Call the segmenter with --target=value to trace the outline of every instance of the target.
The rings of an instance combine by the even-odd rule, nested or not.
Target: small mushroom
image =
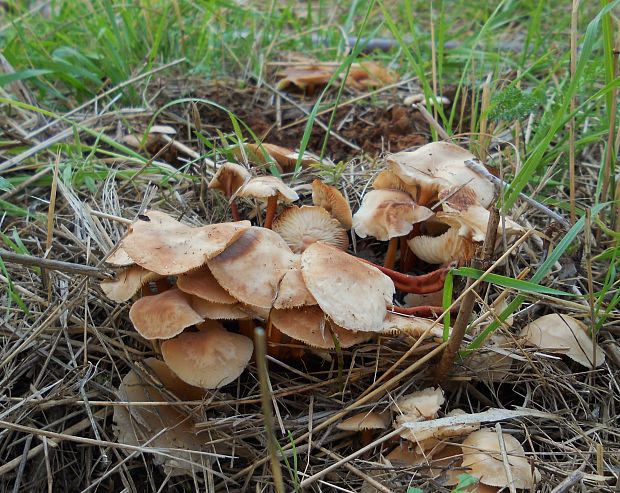
[[[238,378],[246,367],[253,353],[253,345],[252,340],[244,336],[228,332],[219,323],[211,321],[207,324],[198,325],[200,332],[185,332],[175,338],[164,341],[161,346],[162,354],[165,362],[175,374],[184,381],[191,385],[207,389],[216,389],[228,384]]]
[[[227,247],[235,242],[250,226],[249,221],[213,224],[194,228],[175,220],[167,214],[157,211],[151,211],[144,214],[144,219],[140,219],[131,225],[128,233],[122,242],[122,246],[128,254],[138,265],[163,276],[180,274],[201,266],[209,259],[219,254]]]
[[[148,340],[159,339],[169,339],[179,334],[187,327],[203,322],[203,318],[192,309],[188,296],[177,288],[172,288],[162,293],[141,298],[132,305],[129,312],[129,317],[135,328],[141,336]]]
[[[112,252],[106,259],[105,262],[111,265],[118,267],[125,267],[133,265],[135,263],[119,243]]]
[[[337,425],[338,429],[346,431],[355,431],[360,433],[360,438],[361,446],[364,447],[372,442],[373,434],[374,431],[388,428],[389,421],[386,416],[375,412],[363,412],[354,415],[348,418]]]
[[[177,279],[177,287],[182,291],[215,303],[228,304],[236,303],[238,300],[229,294],[217,281],[206,264],[201,267],[184,274],[180,274]]]
[[[380,331],[387,311],[387,307],[392,305],[392,298],[395,291],[393,282],[376,268],[336,248],[317,242],[306,249],[301,258],[302,275],[306,285],[323,311],[337,324],[350,330],[373,331]]]
[[[424,235],[418,235],[406,241],[411,251],[420,259],[430,264],[447,265],[454,261],[461,263],[472,258],[475,252],[476,247],[474,242],[460,235],[458,229],[454,227],[450,227],[438,236]]]
[[[545,351],[564,354],[584,367],[592,368],[595,358],[597,367],[605,362],[605,354],[599,346],[593,342],[587,331],[587,326],[574,318],[567,315],[553,313],[541,317],[531,322],[522,329],[520,335],[525,338],[527,342]]]
[[[105,295],[114,302],[123,302],[128,300],[138,292],[143,286],[149,282],[161,279],[162,276],[153,272],[147,270],[137,265],[131,265],[117,273],[115,279],[108,279],[101,281],[100,286]]]
[[[317,206],[307,206],[297,207],[293,206],[286,209],[277,217],[273,224],[273,230],[282,236],[293,252],[301,253],[311,244],[317,241],[330,245],[342,250],[348,250],[348,235],[339,222],[331,216],[324,208]]]
[[[266,152],[277,164],[282,172],[287,172],[293,170],[299,157],[299,153],[281,146],[275,144],[265,143],[257,144],[251,143],[243,144],[243,148],[248,155],[248,160],[261,165],[269,164],[263,152]],[[300,165],[305,168],[319,161],[318,159],[306,152],[301,158]],[[239,147],[234,150],[237,159],[242,159],[242,153]]]
[[[435,388],[430,387],[425,389],[411,393],[400,398],[397,402],[397,408],[402,414],[396,418],[397,423],[408,421],[419,421],[436,418],[438,413],[445,400],[443,392],[440,387]]]
[[[330,185],[325,184],[321,180],[315,179],[312,184],[312,196],[313,204],[323,208],[329,212],[333,218],[339,221],[345,230],[350,230],[352,226],[352,214],[350,206],[346,199],[338,189]]]
[[[432,211],[426,207],[417,205],[407,193],[398,190],[388,189],[380,189],[368,192],[364,197],[360,208],[353,217],[353,228],[360,237],[372,236],[382,241],[389,241],[388,249],[384,263],[385,268],[392,269],[395,263],[396,253],[399,238],[408,234],[412,231],[414,224],[424,221],[433,215]]]
[[[442,444],[429,451],[421,453],[408,446],[408,441],[404,444],[397,447],[389,453],[386,457],[390,464],[405,466],[415,466],[417,471],[422,475],[430,478],[434,478],[444,475],[447,477],[441,482],[446,485],[456,485],[458,482],[458,475],[468,472],[467,470],[461,467],[462,459],[462,451],[460,447],[454,445]]]
[[[306,287],[300,267],[295,267],[285,273],[280,283],[277,291],[277,295],[273,303],[273,308],[278,309],[286,309],[304,306],[316,305],[317,301]]]
[[[270,229],[276,212],[278,202],[290,203],[299,199],[296,192],[285,184],[282,180],[274,176],[262,176],[253,178],[248,181],[238,190],[237,195],[241,197],[251,198],[255,198],[262,201],[267,201],[267,209],[264,223],[264,227]]]
[[[219,303],[206,300],[197,296],[192,296],[190,304],[193,310],[205,319],[218,320],[246,320],[251,318],[251,316],[240,302],[231,304],[225,303]]]
[[[217,190],[223,193],[226,199],[230,200],[241,186],[252,177],[250,174],[243,166],[233,163],[225,163],[219,167],[215,175],[209,183],[207,188]],[[237,205],[234,199],[230,203],[233,218],[236,222],[240,220],[240,216]]]
[[[474,432],[462,442],[463,458],[462,466],[470,468],[469,474],[479,479],[481,483],[492,486],[506,487],[510,484],[506,471],[506,467],[510,468],[512,479],[512,484],[515,488],[529,490],[540,480],[540,475],[537,469],[532,467],[527,459],[523,448],[515,437],[506,433],[502,433],[502,437],[508,458],[508,465],[503,461],[498,434],[493,430],[484,429]]]

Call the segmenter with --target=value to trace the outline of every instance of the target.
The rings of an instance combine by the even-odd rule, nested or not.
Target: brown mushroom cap
[[[293,252],[301,253],[312,243],[319,241],[343,250],[348,249],[348,235],[339,222],[331,216],[324,208],[317,206],[307,206],[297,207],[293,206],[286,209],[277,217],[273,224],[272,229],[282,236]]]
[[[337,425],[337,429],[348,431],[358,431],[374,429],[384,429],[388,427],[388,421],[384,415],[374,412],[364,412],[353,415]]]
[[[129,232],[123,241],[122,246],[133,260],[144,268],[162,275],[173,275],[180,274],[201,266],[209,259],[219,254],[228,246],[236,241],[250,226],[249,221],[244,221],[215,224],[194,228],[178,222],[166,214],[158,211],[151,211],[146,213],[149,220],[139,220],[130,226]]]
[[[148,358],[142,361],[142,365],[149,369],[161,382],[163,386],[169,391],[175,394],[180,400],[189,401],[198,401],[202,400],[205,394],[204,389],[190,385],[182,380],[162,361],[155,358]]]
[[[298,196],[296,192],[285,184],[282,180],[274,176],[261,176],[252,178],[243,185],[237,192],[237,197],[254,198],[265,201],[270,197],[277,196],[277,201],[288,203],[298,200]]]
[[[292,338],[303,342],[315,348],[326,349],[335,349],[335,344],[332,335],[336,337],[341,348],[346,348],[367,340],[371,334],[367,332],[356,332],[339,327],[328,320],[318,306],[305,306],[307,307],[280,310],[276,309],[271,311],[271,322],[278,330]]]
[[[381,189],[368,192],[364,197],[360,208],[353,217],[353,228],[360,237],[372,236],[382,241],[386,241],[392,238],[406,235],[412,230],[415,223],[421,222],[434,215],[429,208],[417,205],[407,193],[397,190],[387,190]]]
[[[567,356],[583,366],[592,367],[596,355],[596,366],[603,364],[605,360],[605,354],[599,346],[593,342],[587,331],[587,326],[581,322],[567,315],[553,313],[541,317],[525,326],[520,333],[529,343],[549,352],[556,352]]]
[[[381,171],[375,178],[372,185],[374,189],[388,189],[399,190],[408,193],[415,201],[416,197],[416,188],[408,185],[395,174],[387,169]]]
[[[457,260],[461,261],[470,259],[475,252],[476,246],[472,241],[464,237],[459,234],[459,229],[455,227],[451,227],[439,236],[420,235],[407,240],[407,243],[412,252],[420,259],[430,264],[446,265],[453,261]]]
[[[251,178],[250,173],[241,165],[227,162],[219,167],[215,175],[209,183],[207,188],[221,191],[229,199],[245,182]]]
[[[218,320],[241,320],[251,318],[241,303],[232,303],[234,304],[212,302],[201,298],[197,296],[192,296],[190,304],[193,310],[205,319]]]
[[[313,91],[314,87],[324,85],[329,81],[334,71],[334,67],[322,64],[311,64],[302,66],[298,65],[287,67],[283,70],[279,71],[277,75],[283,78],[277,83],[277,88],[281,90],[287,88],[292,85],[303,91]]]
[[[331,216],[340,222],[343,227],[347,230],[351,229],[352,225],[352,214],[350,206],[346,199],[338,189],[332,186],[325,184],[321,180],[315,179],[312,184],[312,194],[313,204],[323,208],[329,212]]]
[[[217,281],[211,272],[208,266],[204,266],[186,273],[179,275],[177,279],[177,287],[182,291],[215,303],[228,304],[236,303],[238,301],[228,293]]]
[[[448,477],[442,483],[446,485],[454,485],[458,483],[458,475],[468,472],[459,468],[462,461],[462,452],[460,447],[453,445],[439,445],[433,450],[420,453],[413,448],[401,445],[390,452],[386,457],[392,464],[412,466],[417,466],[416,469],[421,474],[433,478],[444,474]]]
[[[161,275],[149,271],[137,265],[132,265],[116,273],[115,279],[105,280],[101,281],[100,286],[106,297],[116,302],[123,302],[128,300],[139,291],[141,287],[147,283],[161,278]]]
[[[253,344],[251,339],[241,335],[227,332],[224,328],[211,322],[206,330],[182,333],[178,337],[162,342],[161,349],[164,360],[171,369],[183,380],[191,385],[207,389],[216,389],[228,384],[240,376],[246,367],[253,353]]]
[[[278,292],[273,304],[273,308],[280,309],[285,309],[313,305],[317,304],[316,300],[307,288],[303,279],[301,269],[296,267],[286,272],[279,285]]]
[[[484,429],[475,432],[468,436],[462,443],[463,457],[463,466],[470,468],[469,474],[480,479],[481,482],[488,485],[504,487],[508,486],[508,478],[506,472],[506,466],[502,458],[501,449],[498,434],[493,430]],[[541,476],[535,468],[533,473],[532,468],[525,455],[524,449],[516,438],[506,433],[502,433],[514,486],[518,489],[531,489]]]
[[[301,265],[304,282],[324,312],[337,324],[350,330],[373,331],[381,330],[388,306],[392,306],[392,300],[395,290],[392,280],[377,269],[336,248],[317,242],[308,247],[302,255]]]
[[[388,161],[392,166],[391,170],[408,185],[419,185],[426,190],[426,197],[436,196],[441,190],[456,185],[466,185],[475,190],[480,204],[484,207],[490,206],[495,197],[495,189],[492,183],[466,166],[465,161],[477,160],[473,154],[457,145],[446,142],[434,142],[423,146],[412,152],[399,152],[389,156]]]
[[[173,288],[156,295],[142,297],[133,304],[129,312],[129,318],[140,335],[146,339],[169,339],[180,333],[187,327],[203,322],[203,318],[192,309],[187,295],[178,289]]]
[[[263,153],[263,149],[278,164],[284,172],[293,170],[299,157],[299,153],[284,147],[275,144],[263,143],[260,146],[253,143],[248,143],[243,146],[249,160],[258,164],[264,165],[268,162]],[[317,159],[308,153],[303,155],[300,163],[302,167],[306,167],[317,162]],[[238,146],[233,153],[238,159],[242,159],[242,153]]]
[[[252,227],[243,234],[239,239],[220,254],[207,262],[211,271],[221,286],[237,299],[245,303],[263,308],[270,308],[276,296],[278,287],[285,273],[296,265],[298,258],[279,235],[271,230],[258,227]]]

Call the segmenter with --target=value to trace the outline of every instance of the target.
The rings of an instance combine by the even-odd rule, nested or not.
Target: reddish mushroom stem
[[[407,236],[400,237],[400,271],[405,272],[410,271],[413,267],[415,263],[415,256],[409,247],[408,240],[420,234],[420,223],[415,223],[412,230]]]
[[[268,197],[267,208],[264,224],[264,228],[271,229],[274,217],[276,212],[277,206],[277,195]]]
[[[393,269],[395,264],[396,258],[396,253],[398,245],[398,237],[394,237],[389,239],[388,247],[384,261],[384,267],[389,269]]]
[[[230,203],[231,211],[234,221],[240,221],[241,217],[236,203],[236,199],[233,199]],[[231,187],[233,183],[229,183],[227,186],[226,195],[229,200],[232,195],[233,195]]]

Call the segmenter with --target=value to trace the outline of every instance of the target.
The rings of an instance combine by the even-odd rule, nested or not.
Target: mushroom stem
[[[271,229],[274,217],[276,212],[277,206],[277,195],[268,197],[267,208],[264,224],[264,228]]]
[[[240,221],[241,217],[236,203],[236,199],[233,199],[230,203],[231,211],[234,221]],[[227,187],[226,193],[226,197],[230,200],[231,196],[233,195],[232,188],[232,183],[229,183]]]
[[[415,262],[415,257],[408,244],[408,240],[420,234],[420,223],[415,223],[412,230],[408,235],[400,237],[400,271],[405,272],[409,272],[412,268]]]
[[[389,239],[388,247],[385,258],[384,263],[384,267],[389,269],[393,269],[395,264],[397,247],[398,247],[398,237],[394,237]]]

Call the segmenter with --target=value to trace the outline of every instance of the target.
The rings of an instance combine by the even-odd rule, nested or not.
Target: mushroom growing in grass
[[[410,233],[414,224],[424,221],[433,215],[432,211],[426,207],[417,205],[410,195],[402,191],[390,189],[380,189],[368,192],[364,197],[360,208],[353,217],[353,228],[360,237],[372,236],[381,241],[389,241],[388,248],[384,263],[385,268],[393,269],[395,262],[398,239]]]
[[[348,234],[337,220],[333,218],[324,208],[317,206],[306,206],[298,207],[294,206],[286,209],[277,217],[273,224],[273,230],[282,236],[293,252],[302,253],[308,246],[317,241],[330,245],[342,250],[348,250]]]
[[[212,320],[207,323],[198,325],[199,332],[185,332],[174,338],[162,342],[161,349],[164,361],[177,376],[190,385],[206,389],[216,389],[228,384],[238,378],[246,367],[253,353],[253,344],[251,339],[242,335],[228,332],[222,325]]]
[[[233,218],[236,222],[240,220],[240,216],[237,205],[234,199],[231,199],[240,187],[251,178],[250,174],[243,166],[233,163],[225,163],[219,167],[215,175],[209,183],[207,188],[222,191],[227,200],[231,200],[230,205]]]
[[[122,302],[127,301],[133,297],[145,284],[162,278],[162,276],[153,272],[147,270],[137,265],[131,265],[116,273],[115,279],[108,279],[101,281],[100,286],[105,295],[110,299],[116,302]]]
[[[372,442],[373,434],[376,430],[386,429],[388,427],[389,421],[385,415],[374,412],[361,412],[346,419],[337,425],[338,429],[346,431],[354,431],[360,433],[360,438],[361,446],[364,447]]]
[[[290,203],[299,199],[296,192],[285,184],[282,180],[274,176],[263,176],[252,178],[248,181],[237,191],[238,197],[253,198],[263,201],[267,201],[267,209],[264,223],[264,227],[270,229],[276,213],[278,202]]]
[[[325,184],[320,179],[315,179],[312,184],[312,196],[313,204],[327,210],[334,219],[338,220],[345,230],[350,230],[352,226],[352,213],[349,203],[338,189],[330,185]]]
[[[281,172],[293,171],[299,157],[299,153],[284,147],[275,144],[265,143],[257,144],[251,143],[243,144],[243,148],[248,155],[248,160],[261,165],[269,164],[269,160],[265,157],[264,152],[276,162]],[[300,165],[305,168],[317,162],[318,159],[306,152],[301,158]],[[243,159],[243,155],[241,151],[240,147],[236,147],[234,151],[236,159]]]

